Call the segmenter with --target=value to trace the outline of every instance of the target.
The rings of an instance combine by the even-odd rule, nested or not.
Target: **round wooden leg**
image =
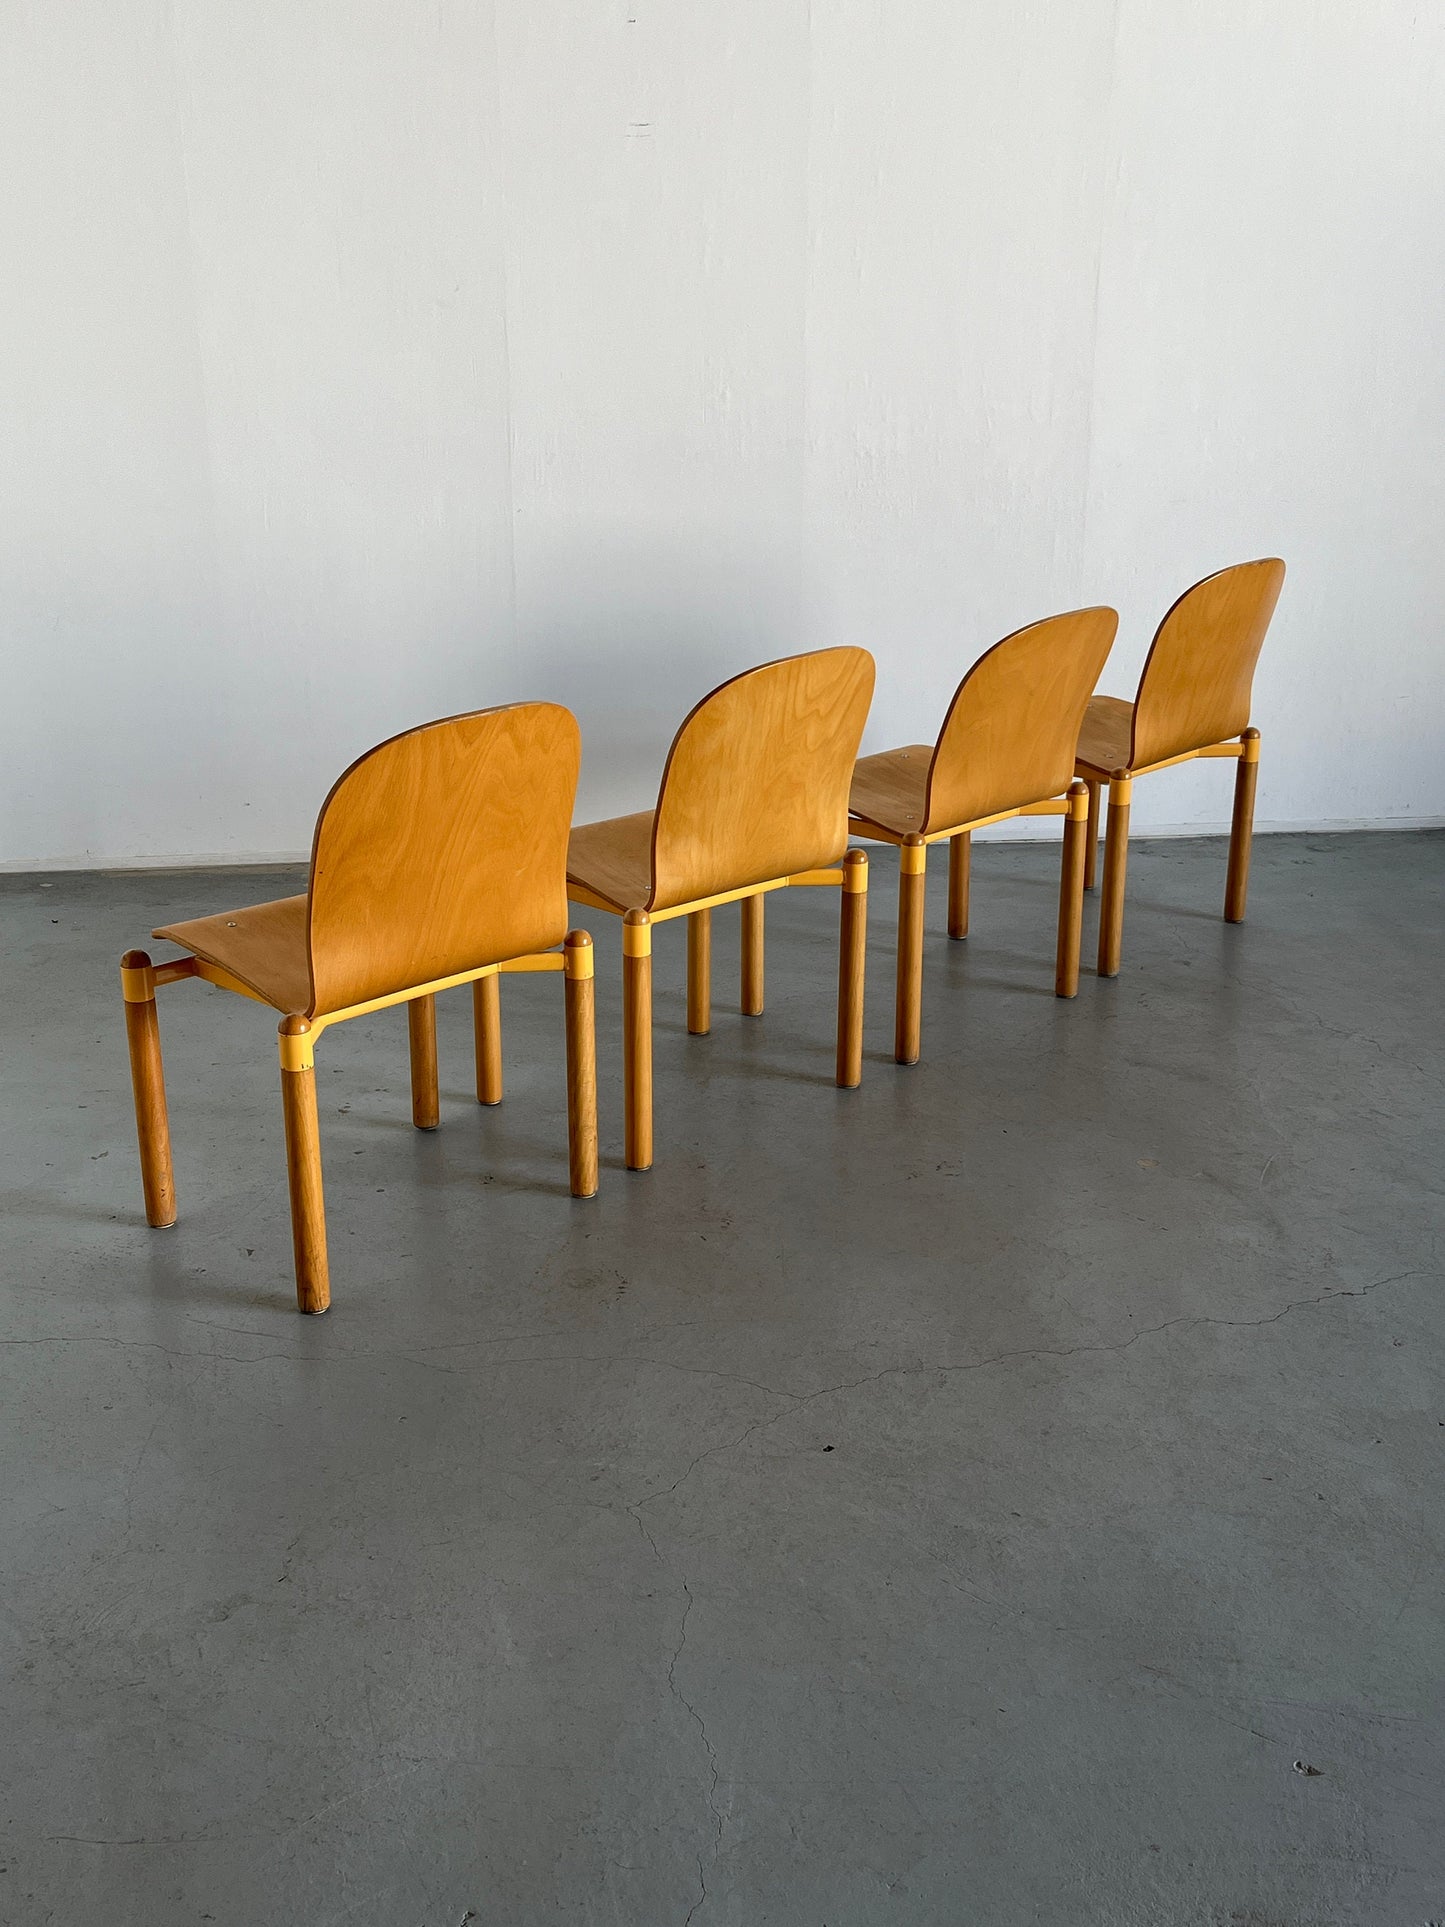
[[[862,1081],[864,997],[866,957],[868,861],[866,852],[851,849],[845,858],[840,917],[840,956],[836,1069],[836,1084],[842,1088],[857,1088]]]
[[[565,947],[565,999],[570,1189],[573,1196],[585,1199],[596,1195],[599,1184],[595,1036],[595,1006],[592,941],[587,931],[575,930],[567,935]]]
[[[503,1069],[500,994],[500,974],[494,973],[473,982],[473,1002],[477,1099],[480,1104],[491,1106],[499,1104],[503,1096]]]
[[[1065,818],[1061,862],[1060,900],[1056,962],[1056,995],[1073,998],[1078,990],[1083,914],[1084,877],[1088,832],[1088,801],[1084,785],[1076,780],[1070,787],[1068,813]]]
[[[629,911],[624,920],[623,936],[625,1156],[628,1169],[649,1170],[653,1161],[652,995],[651,927],[646,912]]]
[[[420,1129],[435,1130],[439,1125],[439,1098],[434,995],[413,998],[407,1005],[414,1124]]]
[[[741,900],[741,1009],[743,1014],[753,1016],[762,1015],[764,1008],[764,965],[765,895],[760,893]]]
[[[1127,775],[1111,779],[1106,834],[1105,861],[1099,932],[1098,974],[1102,977],[1115,977],[1120,969],[1132,782]]]
[[[176,1223],[177,1210],[163,1068],[151,960],[144,951],[128,951],[121,962],[127,1034],[145,1209],[148,1225],[159,1229]]]
[[[687,919],[687,1026],[690,1034],[705,1035],[710,1031],[711,972],[711,909],[705,909],[691,913]]]
[[[971,856],[971,833],[963,830],[949,839],[948,936],[954,940],[964,940],[968,935]]]
[[[921,1010],[924,920],[927,850],[921,836],[909,837],[900,848],[900,868],[895,1022],[895,1060],[908,1066],[918,1061],[921,1047]]]
[[[1242,733],[1242,750],[1237,767],[1231,835],[1229,849],[1224,915],[1227,921],[1238,923],[1245,919],[1251,855],[1252,834],[1260,748],[1260,732],[1251,728]]]
[[[1085,778],[1088,796],[1087,838],[1084,871],[1084,887],[1086,891],[1095,888],[1097,851],[1101,808],[1100,802],[1101,784],[1096,780]]]
[[[281,1032],[283,1061],[281,1075],[285,1135],[298,1306],[303,1313],[325,1313],[330,1303],[326,1226],[314,1067],[287,1068],[287,1046],[304,1037],[309,1028],[306,1019],[292,1016],[282,1021]]]

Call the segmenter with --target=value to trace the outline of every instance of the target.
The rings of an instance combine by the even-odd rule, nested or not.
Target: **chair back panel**
[[[1177,600],[1158,628],[1140,680],[1134,715],[1131,767],[1140,767],[1238,736],[1249,724],[1253,673],[1284,580],[1285,564],[1274,557],[1228,567],[1194,585]]]
[[[838,647],[766,664],[731,679],[700,701],[681,726],[669,752],[653,826],[651,910],[659,910],[838,861],[848,845],[848,789],[873,690],[874,658],[860,647]]]
[[[313,1016],[494,962],[550,948],[561,941],[567,929],[566,850],[580,764],[580,731],[571,711],[551,703],[526,703],[447,718],[398,735],[361,757],[336,783],[322,808],[313,843],[308,920]]]
[[[1058,795],[1072,780],[1077,742],[1084,712],[1117,632],[1118,614],[1108,607],[1095,607],[1050,617],[1011,634],[984,654],[961,681],[940,732],[930,765],[924,833],[929,834]]]

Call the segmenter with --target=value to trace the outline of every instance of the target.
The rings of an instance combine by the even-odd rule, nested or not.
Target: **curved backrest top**
[[[930,764],[923,834],[931,834],[1057,795],[1070,785],[1083,713],[1117,633],[1118,612],[1106,607],[1093,607],[1048,618],[1016,631],[992,647],[973,666],[958,687],[938,737]]]
[[[308,898],[308,932],[313,1016],[488,964],[550,948],[567,933],[566,850],[580,764],[580,730],[570,710],[536,701],[460,715],[407,731],[370,750],[341,775],[322,806],[314,837]]]
[[[1130,767],[1141,767],[1237,736],[1249,725],[1253,673],[1284,580],[1285,564],[1275,557],[1231,566],[1203,579],[1180,596],[1159,625],[1141,676],[1134,713]]]
[[[650,909],[659,910],[836,862],[848,845],[848,790],[874,686],[874,658],[860,647],[837,647],[775,661],[741,673],[698,702],[676,734],[665,767],[653,827]]]

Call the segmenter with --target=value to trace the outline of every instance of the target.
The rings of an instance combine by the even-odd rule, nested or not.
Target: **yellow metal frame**
[[[1081,798],[1070,791],[1051,799],[1046,799],[968,821],[923,835],[913,832],[893,832],[865,817],[850,816],[850,827],[853,834],[900,847],[904,874],[916,874],[925,866],[921,855],[910,859],[910,848],[920,853],[926,847],[978,829],[1018,817],[1059,815],[1079,817],[1087,815],[1087,793]]]
[[[281,1069],[294,1072],[314,1068],[314,1042],[329,1026],[500,974],[562,972],[580,980],[594,976],[594,950],[590,944],[530,954],[435,980],[307,1019],[297,1018],[302,1028],[295,1031],[280,1030],[279,1041]],[[274,1009],[265,999],[221,967],[193,955],[139,970],[121,965],[122,994],[127,1003],[151,1003],[156,987],[194,977]],[[283,1026],[293,1021],[291,1016],[283,1016]]]
[[[628,956],[651,955],[651,926],[790,887],[841,886],[845,891],[856,892],[867,887],[856,876],[857,866],[844,866],[812,870],[708,896],[657,911],[621,910],[584,886],[568,881],[568,895],[571,900],[623,920],[623,955]]]

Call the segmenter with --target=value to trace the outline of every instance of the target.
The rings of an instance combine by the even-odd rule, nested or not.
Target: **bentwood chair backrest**
[[[362,756],[337,781],[321,810],[314,841],[307,903],[313,1017],[496,962],[546,950],[561,942],[567,930],[566,852],[581,755],[579,726],[570,711],[556,704],[533,702],[465,714],[402,733]]]
[[[776,661],[746,672],[725,683],[699,702],[681,726],[669,751],[653,825],[651,912],[835,863],[848,846],[848,789],[874,686],[874,658],[860,647],[838,647]]]
[[[938,737],[929,771],[924,835],[984,818],[1066,791],[1073,775],[1077,741],[1084,712],[1117,632],[1118,614],[1108,607],[1093,607],[1048,618],[1018,630],[989,649],[972,667],[959,686]]]
[[[1202,580],[1180,596],[1159,625],[1142,674],[1134,711],[1131,768],[1138,768],[1237,736],[1249,725],[1253,673],[1285,576],[1285,564],[1275,557],[1232,566]]]

